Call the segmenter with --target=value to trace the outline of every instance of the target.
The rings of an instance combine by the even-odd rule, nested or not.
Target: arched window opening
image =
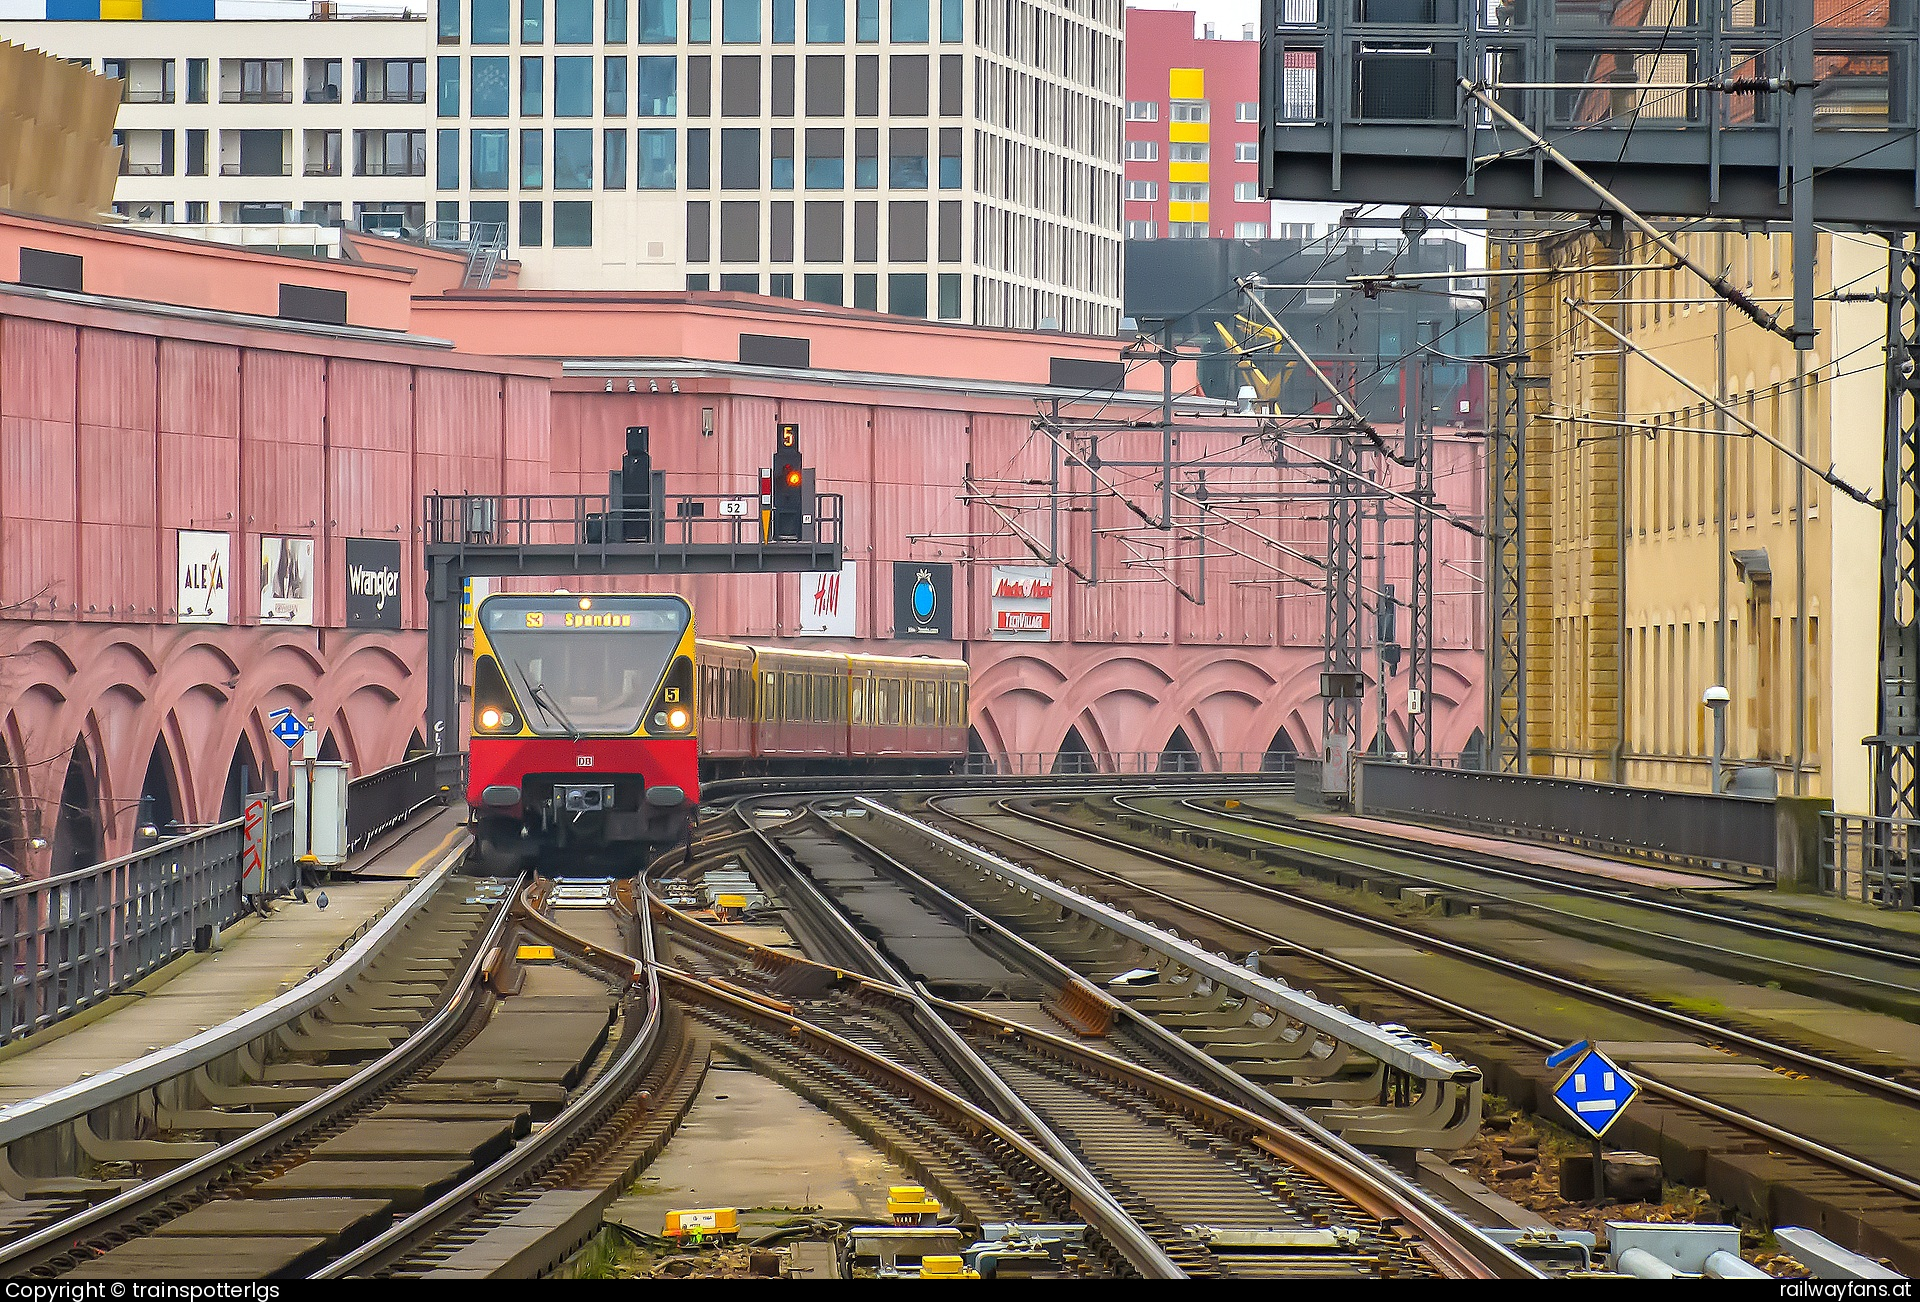
[[[70,756],[62,788],[52,847],[51,873],[57,875],[97,865],[104,858],[99,811],[99,793],[93,760],[83,741],[77,741]]]
[[[1199,772],[1202,766],[1200,758],[1183,728],[1177,727],[1169,738],[1160,755],[1158,766],[1159,772]]]
[[[985,746],[976,728],[968,727],[968,751],[966,771],[970,773],[990,774],[997,771],[994,758]]]
[[[163,739],[156,739],[144,777],[135,815],[132,849],[141,850],[162,840],[181,835],[184,829],[176,796],[177,787],[172,764]]]
[[[23,865],[29,852],[29,840],[36,832],[27,815],[21,796],[21,775],[14,766],[11,752],[0,742],[0,865],[12,872],[24,875]],[[0,885],[11,881],[0,874]]]
[[[267,789],[267,777],[258,761],[248,738],[242,734],[236,745],[223,791],[219,817],[223,823],[243,816],[247,796],[261,793]]]
[[[1486,742],[1482,730],[1476,727],[1468,738],[1460,753],[1460,768],[1479,770],[1486,768],[1488,759]]]
[[[1261,768],[1263,772],[1291,772],[1298,752],[1286,730],[1283,726],[1274,735],[1262,758]]]
[[[1096,771],[1096,763],[1079,729],[1075,726],[1070,728],[1061,742],[1051,770],[1056,774],[1084,774]]]

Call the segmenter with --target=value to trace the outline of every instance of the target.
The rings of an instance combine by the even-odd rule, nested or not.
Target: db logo
[[[577,767],[586,768],[594,766],[594,758],[590,755],[581,755],[576,757],[576,763]]]

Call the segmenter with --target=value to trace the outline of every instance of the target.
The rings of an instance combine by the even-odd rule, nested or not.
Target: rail
[[[255,1041],[319,1006],[355,979],[389,940],[405,928],[446,879],[458,855],[453,853],[425,872],[417,884],[377,919],[333,961],[286,992],[238,1016],[191,1037],[49,1093],[0,1109],[0,1147],[181,1077]]]
[[[1410,1035],[1382,1028],[1201,948],[1168,931],[1101,902],[868,797],[857,801],[871,816],[901,825],[962,861],[1033,896],[1085,917],[1141,946],[1158,961],[1237,993],[1330,1041],[1355,1049],[1408,1078],[1441,1086],[1424,1105],[1447,1114],[1439,1118],[1443,1125],[1463,1124],[1469,1132],[1479,1126],[1480,1071]]]
[[[251,907],[240,882],[247,837],[243,817],[93,866],[52,877],[23,882],[0,891],[0,1045],[18,1040],[122,991],[195,948],[203,928],[226,928]],[[349,836],[359,850],[438,796],[436,757],[426,757],[358,778],[349,785]],[[269,897],[290,892],[298,883],[290,802],[270,807],[262,856],[263,893]]]
[[[451,1231],[488,1200],[514,1189],[527,1187],[562,1158],[566,1151],[606,1122],[639,1085],[656,1054],[665,1031],[660,966],[652,960],[650,940],[642,959],[605,949],[579,937],[530,908],[523,891],[510,910],[525,935],[560,947],[603,968],[611,978],[627,980],[629,993],[640,988],[644,1001],[638,1025],[623,1038],[613,1058],[588,1086],[570,1098],[560,1113],[501,1157],[428,1204],[314,1274],[313,1278],[338,1279],[379,1270],[435,1237]],[[602,1191],[608,1204],[622,1191],[618,1186]]]
[[[485,989],[479,979],[495,950],[510,915],[505,907],[497,911],[463,972],[449,973],[451,995],[417,1029],[372,1061],[358,1065],[351,1075],[265,1124],[147,1180],[131,1182],[111,1198],[0,1245],[0,1271],[10,1277],[23,1277],[99,1234],[123,1234],[128,1222],[156,1224],[156,1210],[171,1204],[176,1211],[197,1193],[287,1148],[295,1136],[336,1123],[353,1105],[419,1067],[456,1035]],[[4,1116],[27,1133],[81,1117],[104,1102],[166,1087],[167,1082],[239,1050],[345,989],[388,943],[399,937],[451,872],[451,857],[425,878],[366,935],[321,974],[239,1018],[100,1077],[6,1110]]]
[[[1405,816],[1508,836],[1551,841],[1663,863],[1732,868],[1772,878],[1781,869],[1778,801],[1774,799],[1631,787],[1572,779],[1384,762],[1370,759],[1362,762],[1355,812],[1392,817]]]
[[[1920,823],[1906,819],[1827,813],[1822,816],[1820,865],[1821,887],[1827,893],[1894,910],[1912,910],[1915,906],[1914,854],[1920,846]]]

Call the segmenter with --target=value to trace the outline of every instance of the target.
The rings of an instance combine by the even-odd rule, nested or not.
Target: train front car
[[[688,602],[676,595],[493,594],[476,611],[468,802],[474,813],[482,862],[490,871],[509,872],[533,865],[544,871],[630,876],[642,866],[647,847],[674,843],[685,836],[699,799],[693,620]]]

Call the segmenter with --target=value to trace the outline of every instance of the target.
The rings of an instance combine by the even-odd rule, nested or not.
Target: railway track
[[[1604,942],[1655,958],[1684,952],[1692,965],[1743,980],[1772,980],[1799,993],[1910,1018],[1920,1011],[1920,935],[1870,929],[1843,919],[1785,912],[1740,889],[1721,893],[1662,890],[1627,880],[1600,885],[1573,871],[1440,853],[1407,837],[1377,837],[1308,824],[1238,802],[1238,809],[1179,795],[1146,803],[1142,798],[1114,794],[1103,802],[1114,810],[1162,825],[1239,838],[1246,846],[1266,845],[1295,863],[1363,872],[1384,881],[1511,909],[1546,928],[1575,937],[1603,937]]]
[[[924,1042],[901,1053],[901,1028],[924,1026],[909,1010],[935,1013],[1000,1088],[1010,1087],[1027,1111],[1019,1118],[1029,1134],[1077,1158],[1185,1275],[1240,1277],[1376,1277],[1532,1273],[1522,1264],[1425,1202],[1407,1203],[1408,1190],[1355,1154],[1334,1152],[1301,1131],[1220,1098],[1220,1073],[1176,1040],[1177,1051],[1127,1028],[1104,1027],[1096,1045],[1082,1042],[1065,1023],[1024,1005],[986,1008],[936,998],[908,977],[863,933],[872,929],[816,900],[798,931],[819,945],[821,932],[839,927],[833,967],[802,961],[740,941],[655,902],[675,945],[715,978],[779,1000],[816,1024],[890,1028],[889,1043],[875,1047],[919,1064],[950,1049]],[[1093,1012],[1109,1001],[1037,955],[1019,955],[1037,981],[1073,984],[1053,991],[1052,1009],[1067,1001]],[[766,827],[754,829],[767,848],[756,865],[791,905],[808,885]],[[809,834],[837,834],[886,871],[906,871],[865,837],[821,819]],[[948,1078],[971,1084],[981,1073],[949,1063]]]
[[[1856,1134],[1864,1122],[1893,1138],[1896,1157],[1913,1122],[1902,1082],[1881,1078],[1873,1095],[1852,1086],[1860,1070],[1843,1063],[1809,1063],[1803,1051],[1784,1045],[1742,1045],[1747,1054],[1735,1058],[1723,1047],[1740,1033],[1694,1018],[1684,1024],[1654,1016],[1629,1021],[1617,994],[1359,912],[1248,876],[1245,868],[1195,862],[1007,802],[959,813],[956,799],[931,802],[941,824],[1000,854],[1226,951],[1259,951],[1262,967],[1293,983],[1348,1004],[1376,1020],[1412,1025],[1481,1063],[1498,1089],[1525,1104],[1551,1086],[1538,1060],[1574,1036],[1547,1024],[1565,1025],[1568,996],[1606,1008],[1607,1038],[1666,1044],[1679,1026],[1695,1038],[1671,1041],[1673,1058],[1686,1060],[1660,1069],[1629,1063],[1652,1099],[1620,1124],[1625,1140],[1662,1156],[1672,1178],[1713,1188],[1758,1220],[1809,1224],[1913,1270],[1920,1262],[1907,1210],[1920,1188],[1908,1164],[1847,1151],[1835,1142],[1756,1115],[1768,1092],[1742,1094],[1737,1085],[1746,1072],[1771,1073],[1752,1054],[1821,1068],[1848,1112],[1810,1109],[1806,1129],[1816,1130],[1844,1115]],[[1459,959],[1496,974],[1443,996],[1419,977],[1426,954]],[[1711,1098],[1715,1071],[1732,1080],[1735,1088]],[[1349,935],[1382,937],[1391,947],[1348,941]]]
[[[0,1271],[10,1276],[114,1278],[204,1274],[210,1266],[243,1278],[304,1271],[378,1227],[384,1214],[455,1178],[455,1149],[475,1163],[511,1138],[511,1126],[476,1103],[460,1108],[435,1095],[447,1087],[426,1085],[477,1041],[491,997],[484,984],[508,925],[504,892],[468,893],[470,884],[448,877],[398,936],[390,940],[340,994],[305,1016],[266,1029],[227,1061],[123,1099],[115,1110],[154,1122],[157,1136],[101,1143],[92,1172],[35,1181],[49,1196],[80,1195],[56,1217],[14,1234],[0,1247]],[[377,1188],[354,1186],[340,1178],[372,1148],[383,1148],[391,1159]],[[47,1150],[62,1137],[53,1129],[9,1145],[9,1151]],[[414,1137],[429,1135],[449,1155],[428,1160]]]

